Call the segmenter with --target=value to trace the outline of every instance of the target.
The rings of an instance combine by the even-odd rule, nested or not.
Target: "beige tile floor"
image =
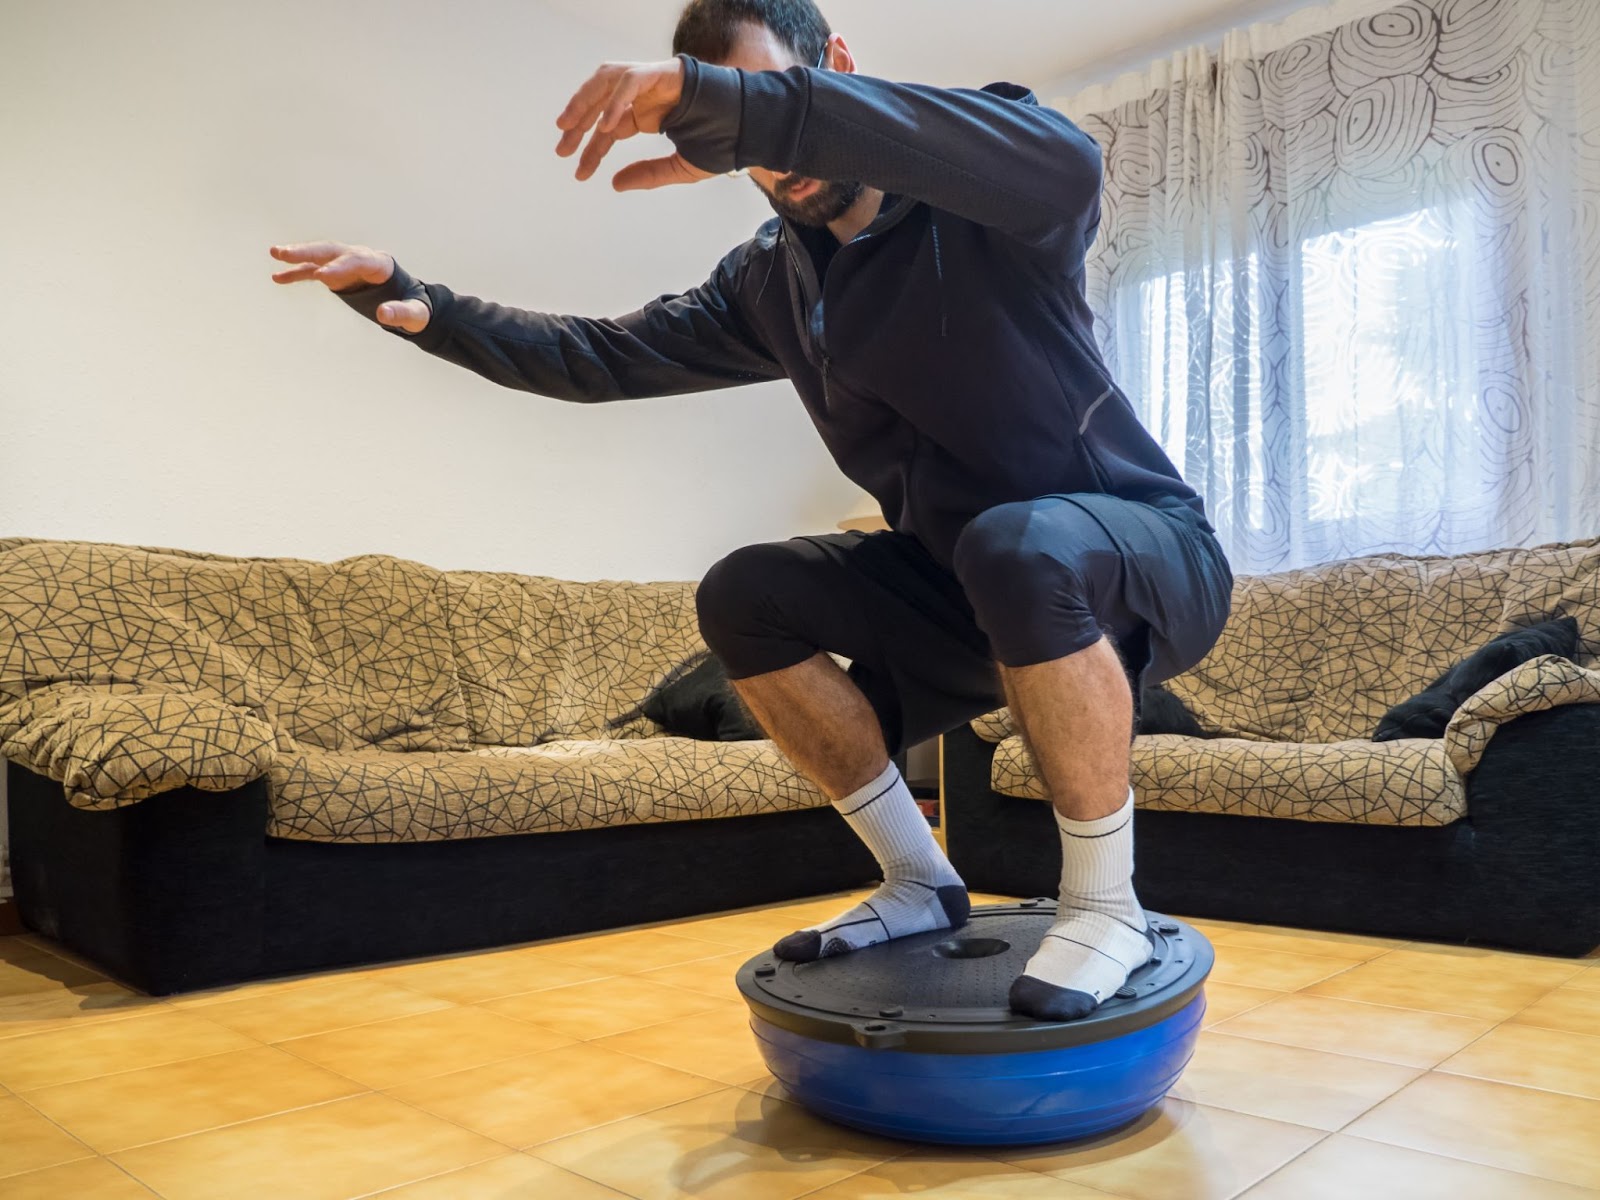
[[[159,1000],[133,994],[39,938],[0,938],[0,1198],[337,1198],[379,1195],[394,1200],[661,1197],[850,1200],[903,1196],[1088,1200],[1548,1199],[1600,1196],[1600,959],[1571,961],[1199,920],[1219,954],[1197,1057],[1166,1103],[1128,1128],[1084,1144],[982,1153],[913,1146],[835,1128],[804,1113],[762,1069],[732,980],[735,967],[780,935],[840,909],[839,897],[445,959],[339,972]]]

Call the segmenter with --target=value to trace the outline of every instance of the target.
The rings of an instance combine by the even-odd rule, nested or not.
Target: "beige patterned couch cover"
[[[1233,614],[1215,649],[1200,665],[1167,684],[1192,709],[1212,740],[1162,735],[1137,738],[1134,749],[1134,786],[1140,808],[1396,825],[1439,826],[1460,818],[1466,811],[1464,778],[1476,764],[1499,723],[1560,704],[1600,702],[1600,539],[1453,557],[1376,556],[1236,581]],[[1558,615],[1575,617],[1584,640],[1576,663],[1553,657],[1538,658],[1488,684],[1457,712],[1443,739],[1372,743],[1369,738],[1386,709],[1424,688],[1454,663],[1509,628]],[[996,745],[990,785],[1003,794],[1043,799],[1044,787],[1005,709],[973,721],[974,730]]]
[[[607,722],[630,712],[671,668],[703,648],[693,613],[693,583],[576,582],[489,572],[443,571],[386,556],[363,556],[328,564],[292,559],[235,558],[165,549],[27,539],[0,539],[0,755],[57,780],[73,806],[107,810],[185,785],[221,792],[266,776],[271,800],[270,836],[330,842],[425,841],[772,812],[823,805],[824,796],[789,766],[770,741],[711,743],[667,736],[641,715],[610,729]]]

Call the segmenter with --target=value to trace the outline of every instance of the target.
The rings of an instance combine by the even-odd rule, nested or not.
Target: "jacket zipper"
[[[831,368],[832,360],[827,348],[826,327],[825,283],[818,280],[808,258],[804,264],[793,246],[785,224],[783,231],[783,241],[792,266],[800,282],[800,296],[807,307],[803,317],[804,336],[820,360],[825,407],[831,408]],[[840,246],[830,267],[830,273],[837,273],[840,256],[851,247],[876,235],[863,234]],[[808,294],[808,282],[812,287]]]
[[[812,310],[825,301],[825,286],[817,278],[808,256],[803,266],[793,244],[789,222],[785,219],[780,226],[780,236],[797,280],[802,301],[809,305],[802,318],[802,333],[807,344],[815,346],[818,355],[823,361],[825,395],[831,359],[827,352],[825,330],[812,328]],[[876,225],[887,216],[893,217],[872,233],[863,233],[840,247],[840,254],[859,242],[881,235],[899,224],[915,206],[914,202],[902,196],[894,207],[886,213],[881,211],[871,224]],[[812,286],[816,304],[812,306],[806,287],[808,279]]]

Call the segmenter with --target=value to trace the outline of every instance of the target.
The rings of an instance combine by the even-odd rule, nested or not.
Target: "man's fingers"
[[[297,282],[313,278],[319,268],[315,263],[306,263],[273,273],[272,278],[276,283],[285,284]]]
[[[578,89],[556,120],[562,132],[556,148],[558,156],[568,157],[583,151],[576,175],[579,180],[590,178],[614,143],[644,132],[657,133],[674,106],[682,101],[683,64],[676,59],[658,63],[605,63]],[[668,182],[690,182],[690,177],[664,180]]]
[[[644,78],[639,72],[628,72],[620,78],[603,105],[597,128],[600,132],[615,133],[618,124],[630,111],[631,105],[644,88]]]
[[[606,96],[610,93],[602,93],[596,97],[594,103],[582,111],[570,129],[566,131],[558,148],[558,154],[564,150],[566,155],[570,155],[591,128],[595,126],[603,112]],[[596,129],[595,136],[599,135],[600,131]]]
[[[350,248],[340,243],[324,241],[318,242],[272,246],[269,252],[273,258],[290,263],[307,263],[324,264],[345,253]]]
[[[557,144],[556,153],[562,157],[570,157],[582,144],[584,136],[584,131],[580,129],[565,131]]]
[[[387,301],[377,307],[375,316],[382,325],[400,328],[411,334],[421,333],[428,323],[431,313],[427,304],[420,300]]]
[[[578,89],[556,120],[558,127],[565,131],[582,133],[591,125],[604,103],[605,99],[615,87],[616,78],[627,69],[619,64],[604,64]]]
[[[581,160],[576,178],[585,180],[591,177],[599,167],[602,160],[616,142],[636,136],[639,131],[631,111],[627,111],[613,132],[603,132],[597,127]]]
[[[694,167],[679,155],[675,154],[670,156],[638,161],[619,170],[613,178],[613,188],[618,191],[641,190],[673,185],[693,183],[712,178],[713,174]]]
[[[603,159],[617,140],[612,135],[602,132],[597,129],[590,138],[581,158],[576,175],[577,180],[586,180],[594,174]]]
[[[271,246],[268,251],[274,258],[292,265],[274,272],[271,278],[277,283],[286,284],[309,280],[322,282],[333,291],[345,291],[364,284],[380,284],[392,275],[394,268],[392,257],[365,246],[331,242]]]
[[[337,291],[358,282],[362,282],[361,273],[364,263],[362,256],[348,252],[317,268],[313,276]]]

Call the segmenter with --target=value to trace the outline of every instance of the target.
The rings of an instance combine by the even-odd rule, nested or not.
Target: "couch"
[[[164,549],[16,538],[0,540],[0,753],[7,761],[15,897],[23,922],[154,995],[220,985],[253,977],[449,952],[679,917],[860,886],[876,877],[872,859],[815,788],[788,765],[770,741],[706,742],[667,736],[637,711],[653,684],[703,647],[695,622],[692,583],[577,582],[500,573],[442,570],[375,554],[328,564],[293,559],[239,558]]]
[[[1549,954],[1582,955],[1600,944],[1600,546],[1597,540],[1451,557],[1378,556],[1237,580],[1230,623],[1206,660],[1166,685],[1191,709],[1207,736],[1141,735],[1134,743],[1136,884],[1147,907],[1183,914],[1400,937],[1486,943]],[[944,736],[945,836],[954,865],[976,890],[1053,895],[1059,880],[1059,846],[1041,780],[1004,708]],[[1582,641],[1576,658],[1538,657],[1495,679],[1460,706],[1442,739],[1370,740],[1382,714],[1500,632],[1558,615],[1575,617]]]

